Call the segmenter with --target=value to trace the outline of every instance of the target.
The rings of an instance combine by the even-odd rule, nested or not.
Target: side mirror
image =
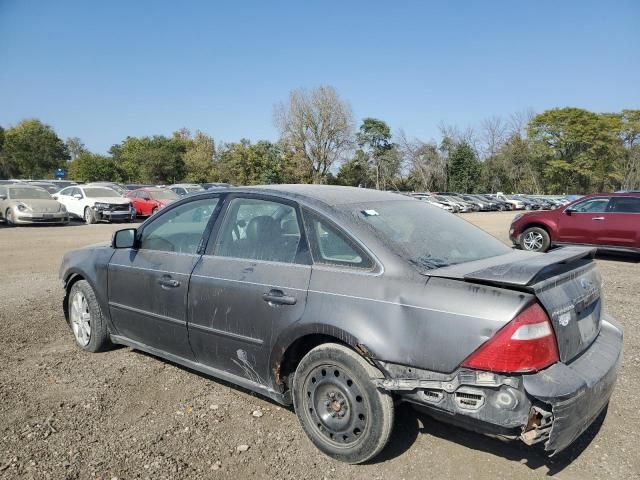
[[[79,200],[80,199],[82,199],[82,195],[78,193],[77,193],[73,195],[73,199],[74,198]]]
[[[134,228],[129,228],[127,229],[123,229],[116,231],[113,235],[111,244],[112,248],[119,249],[130,248],[134,248],[136,241],[136,234],[137,230]]]
[[[7,198],[7,196],[3,194],[0,194],[0,200],[6,200]]]
[[[566,208],[564,212],[567,215],[571,216],[576,210],[572,208]]]

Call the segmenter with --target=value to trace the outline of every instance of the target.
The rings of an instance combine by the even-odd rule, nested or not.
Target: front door
[[[303,316],[311,271],[310,258],[297,205],[266,197],[235,197],[227,199],[226,213],[217,231],[215,243],[211,242],[192,274],[189,295],[189,337],[194,352],[199,362],[263,385],[267,383],[269,355],[277,333]]]
[[[602,243],[602,231],[607,215],[607,209],[609,202],[609,197],[594,197],[572,205],[565,209],[559,220],[556,241],[560,242],[595,245]]]
[[[111,318],[119,335],[154,348],[189,359],[194,359],[189,345],[186,321],[187,309],[187,296],[190,275],[200,256],[203,238],[209,221],[217,205],[217,196],[197,200],[168,209],[142,228],[137,249],[117,249],[109,264],[108,274],[109,306]]]

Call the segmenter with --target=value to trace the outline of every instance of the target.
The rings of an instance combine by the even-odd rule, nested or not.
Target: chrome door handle
[[[271,305],[295,305],[297,301],[296,297],[285,295],[283,291],[278,289],[271,289],[270,291],[263,294],[262,296],[263,300]]]
[[[605,220],[605,217],[593,217],[592,220],[596,220],[600,221]]]
[[[180,286],[180,282],[174,279],[167,275],[163,275],[158,281],[158,284],[164,289],[176,288]]]

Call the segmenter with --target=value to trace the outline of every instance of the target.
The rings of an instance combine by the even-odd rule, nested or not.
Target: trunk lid
[[[561,361],[568,362],[587,348],[598,335],[601,323],[602,304],[601,291],[602,281],[593,261],[595,249],[583,247],[563,247],[545,254],[517,251],[505,255],[428,271],[427,275],[461,280],[470,282],[487,284],[505,288],[524,291],[535,294],[538,300],[547,311],[555,332]]]

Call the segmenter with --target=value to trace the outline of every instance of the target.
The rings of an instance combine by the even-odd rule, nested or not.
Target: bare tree
[[[482,146],[482,152],[485,158],[494,157],[498,152],[500,148],[504,143],[507,137],[507,125],[500,116],[492,116],[481,121],[480,127]]]
[[[435,143],[427,143],[415,138],[408,138],[402,129],[394,136],[403,160],[403,169],[413,176],[417,186],[421,190],[439,190],[444,187],[446,176],[446,158],[439,152],[438,147]]]
[[[289,150],[307,164],[311,179],[315,183],[322,183],[333,164],[342,159],[342,156],[352,148],[354,127],[352,111],[350,105],[340,99],[335,89],[330,86],[321,86],[310,91],[300,90],[291,91],[287,102],[276,105],[274,109],[274,124],[279,129],[281,142],[284,148]]]
[[[531,107],[511,114],[508,122],[509,128],[508,135],[517,134],[524,139],[527,135],[527,127],[528,125],[535,115],[535,111]]]
[[[67,138],[66,143],[70,156],[70,161],[75,160],[80,154],[88,151],[83,143],[80,138],[76,137]]]

